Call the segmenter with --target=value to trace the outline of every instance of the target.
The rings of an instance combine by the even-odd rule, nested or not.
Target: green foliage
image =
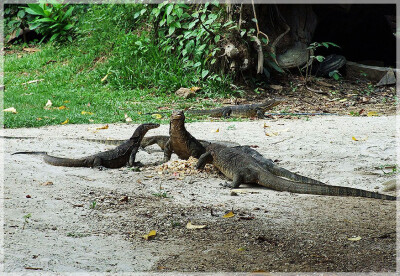
[[[69,6],[69,4],[61,4],[51,0],[51,4],[46,3],[34,4],[28,4],[28,7],[25,7],[26,13],[30,14],[36,17],[30,22],[31,26],[31,29],[35,29],[46,38],[49,38],[50,42],[56,40],[61,42],[67,40],[72,41],[75,31],[74,26],[76,22],[76,18],[73,17],[74,6]]]
[[[97,204],[97,202],[96,201],[92,201],[90,205],[89,206],[90,209],[95,209]]]
[[[21,34],[22,34],[23,29],[28,27],[29,26],[28,21],[32,20],[33,16],[25,12],[25,7],[17,6],[18,5],[13,5],[7,4],[9,5],[5,5],[4,13],[5,31],[6,38],[8,38],[11,34],[15,32],[15,36],[17,37]]]
[[[305,67],[305,71],[306,75],[305,77],[305,81],[306,85],[308,83],[311,72],[312,61],[316,60],[319,62],[323,62],[325,58],[324,56],[318,55],[317,56],[311,55]],[[331,42],[320,42],[322,43],[316,42],[314,42],[310,44],[310,45],[307,49],[314,52],[320,47],[323,47],[328,48],[331,46],[340,48],[341,47],[336,44]],[[340,75],[338,71],[336,70],[329,73],[329,76],[335,79],[335,80],[339,80],[340,79]]]
[[[334,70],[334,71],[329,72],[329,77],[331,77],[337,81],[340,80],[341,76],[341,75],[338,70]]]
[[[197,81],[208,78],[212,80],[222,81],[221,77],[210,70],[217,60],[217,54],[220,49],[218,45],[223,38],[224,30],[233,24],[233,22],[223,23],[222,17],[224,10],[220,7],[218,2],[214,2],[213,4],[207,3],[203,5],[188,5],[180,3],[169,3],[165,1],[157,5],[143,5],[143,8],[137,11],[133,16],[140,22],[153,21],[153,30],[158,41],[161,51],[165,54],[175,54],[181,59],[183,68],[196,72],[197,77]]]

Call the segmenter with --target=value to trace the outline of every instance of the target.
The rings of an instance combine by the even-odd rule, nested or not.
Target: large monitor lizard
[[[396,200],[396,197],[354,188],[314,183],[301,183],[278,177],[265,168],[254,158],[238,149],[225,147],[225,146],[214,144],[210,144],[207,148],[207,152],[201,155],[195,168],[203,169],[206,163],[211,163],[225,175],[233,181],[229,187],[237,188],[243,183],[255,183],[268,188],[279,191],[286,191],[294,193],[322,195],[335,196],[346,196],[363,197],[390,200]]]
[[[240,150],[245,153],[248,154],[259,162],[260,165],[271,172],[273,174],[277,176],[287,178],[293,181],[301,183],[307,183],[314,184],[327,185],[327,184],[311,178],[300,175],[278,166],[270,159],[265,158],[264,156],[249,146],[238,146],[233,148]]]
[[[186,160],[192,156],[198,158],[206,151],[205,147],[194,137],[186,130],[185,125],[185,116],[183,111],[174,111],[171,116],[170,122],[169,137],[164,149],[164,158],[163,162],[166,162],[170,160],[172,153],[177,154],[180,159]]]
[[[265,111],[269,110],[283,102],[283,99],[274,99],[272,100],[268,100],[262,103],[237,105],[223,107],[209,110],[190,110],[190,109],[186,111],[187,114],[202,115],[208,115],[212,117],[225,117],[223,118],[232,117],[245,117],[247,118],[252,117],[265,118]]]
[[[159,127],[159,124],[147,123],[148,124],[143,124],[137,127],[130,139],[126,140],[125,142],[114,149],[77,159],[61,158],[48,155],[46,152],[17,152],[12,154],[37,154],[44,155],[44,161],[49,164],[56,166],[75,167],[99,167],[101,166],[109,168],[119,168],[126,165],[130,166],[134,165],[135,158],[141,142],[148,130]]]

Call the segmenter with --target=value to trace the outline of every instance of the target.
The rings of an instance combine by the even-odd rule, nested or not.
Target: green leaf
[[[166,23],[166,19],[165,18],[161,20],[159,24],[161,26],[162,26]]]
[[[159,15],[161,11],[159,8],[154,8],[152,11],[152,15],[153,13],[156,18],[159,16]]]
[[[318,60],[316,61],[322,62],[325,58],[326,57],[320,56],[316,56],[314,57]]]
[[[53,35],[52,35],[49,41],[50,41],[50,42],[55,40],[60,34],[61,33],[57,33]]]
[[[35,22],[55,22],[55,20],[54,19],[45,17],[45,18],[36,19]]]
[[[169,15],[170,15],[171,12],[173,8],[173,4],[172,4],[168,5],[168,6],[166,10],[166,14]]]
[[[242,30],[240,33],[240,36],[243,37],[246,32],[246,30]]]
[[[214,38],[215,43],[219,43],[218,42],[220,39],[220,35],[216,35]]]
[[[206,44],[202,44],[204,45],[201,45],[196,49],[198,53],[202,53],[203,51],[207,45]]]
[[[17,15],[19,18],[23,18],[25,15],[25,11],[22,9],[18,11]]]
[[[267,64],[271,67],[277,71],[281,73],[284,73],[284,70],[278,66],[275,62],[268,60],[270,59],[265,59],[264,62],[265,60]]]
[[[175,14],[179,17],[177,18],[181,18],[181,17],[183,13],[183,9],[181,8],[179,8],[175,10]]]
[[[232,20],[227,22],[222,26],[224,27],[228,27],[226,26],[230,25],[234,23]]]
[[[28,7],[30,8],[26,8],[25,11],[31,14],[35,15],[39,15],[46,16],[43,9],[38,5],[40,4],[28,4]]]
[[[173,15],[169,15],[168,17],[167,15],[167,25],[169,25],[173,22],[175,21],[175,17]]]
[[[72,42],[72,38],[73,37],[69,36],[66,38],[71,42]]]
[[[190,23],[188,27],[189,30],[193,28],[196,24],[198,21],[198,19],[196,19],[196,20]]]
[[[170,36],[174,33],[175,29],[175,26],[170,26],[169,31],[169,36]]]
[[[71,6],[64,15],[62,19],[63,22],[66,18],[70,18],[74,9],[74,8],[75,7]]]
[[[269,40],[268,42],[268,39],[264,38],[261,38],[261,41],[266,44],[268,44]]]
[[[196,68],[197,67],[201,66],[201,62],[197,62],[192,66]]]
[[[65,30],[71,30],[69,29],[73,28],[74,25],[72,24],[68,24],[62,28]]]
[[[256,18],[252,18],[251,20],[256,23],[258,22]]]
[[[335,47],[342,48],[340,46],[334,43],[330,42],[325,42],[328,44]]]
[[[321,43],[324,47],[329,48],[329,44],[325,43],[327,42],[323,42]]]
[[[43,10],[44,14],[45,17],[49,17],[51,15],[52,9],[46,9],[48,10]]]
[[[203,79],[208,75],[209,71],[207,70],[203,70],[202,73],[202,77]]]

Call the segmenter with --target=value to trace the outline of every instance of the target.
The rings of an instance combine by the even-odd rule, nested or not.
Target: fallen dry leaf
[[[35,48],[34,48],[23,48],[23,51],[30,52],[37,52],[42,50]]]
[[[373,111],[369,111],[367,114],[368,117],[376,116],[380,116],[379,115],[377,112]]]
[[[219,128],[214,132],[218,132],[217,133],[219,132]]]
[[[101,127],[96,128],[97,130],[108,129],[109,127],[109,125],[107,124]]]
[[[63,105],[57,108],[57,109],[61,110],[68,109],[66,106]]]
[[[191,87],[190,89],[191,91],[195,92],[202,89],[201,87]]]
[[[107,73],[101,80],[101,82],[104,82],[108,77],[109,73]]]
[[[82,111],[81,110],[81,114],[84,115],[93,115],[93,113],[92,112]]]
[[[48,100],[48,101],[45,106],[44,109],[49,110],[51,108],[52,104],[51,100]]]
[[[347,239],[350,241],[358,241],[362,239],[360,236],[355,236]]]
[[[148,234],[144,235],[143,236],[144,239],[147,240],[154,238],[156,235],[156,230],[151,230]]]
[[[186,226],[186,228],[191,230],[196,229],[202,229],[206,228],[206,225],[194,225],[190,222],[188,222]]]
[[[231,211],[226,214],[222,216],[224,217],[222,218],[230,218],[235,216],[235,214]]]
[[[277,132],[265,132],[265,135],[268,136],[276,136],[280,134]]]
[[[39,185],[46,186],[53,185],[53,182],[49,181],[42,183]]]
[[[125,196],[122,197],[118,200],[121,202],[128,202],[129,197],[125,195]]]
[[[65,121],[60,124],[63,125],[64,125],[68,123],[69,121],[69,119],[66,119]]]
[[[35,83],[40,82],[45,80],[43,79],[37,79],[39,80],[34,80],[26,82],[27,83],[23,83],[20,85],[23,85]]]
[[[160,114],[153,114],[150,116],[156,119],[161,119],[162,117],[162,115]]]
[[[124,115],[126,123],[127,122],[132,122],[133,121],[127,114],[126,112]]]
[[[352,139],[352,140],[357,141],[359,140],[353,136]]]
[[[4,109],[3,112],[10,112],[14,114],[18,113],[17,112],[15,108],[13,107],[9,107],[11,108]]]

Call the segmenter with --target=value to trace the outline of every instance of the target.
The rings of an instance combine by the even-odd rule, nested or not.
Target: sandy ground
[[[36,129],[5,129],[1,135],[22,136],[34,136],[39,139],[0,139],[4,146],[4,251],[5,257],[4,268],[6,272],[96,272],[183,271],[187,272],[244,271],[281,271],[394,272],[396,268],[396,202],[361,198],[345,198],[295,194],[273,191],[256,186],[243,185],[234,197],[229,190],[218,185],[228,180],[217,174],[187,169],[185,174],[178,170],[161,171],[160,167],[150,165],[162,159],[162,152],[139,152],[136,158],[146,165],[140,172],[126,168],[107,170],[55,167],[44,163],[39,156],[10,154],[16,151],[46,151],[55,156],[79,157],[112,148],[98,143],[58,138],[129,138],[136,125],[116,124],[95,133],[91,129],[94,125],[69,125],[44,127]],[[283,167],[330,184],[360,188],[373,191],[382,191],[384,183],[395,177],[374,167],[396,163],[396,117],[353,117],[325,116],[290,120],[286,119],[243,122],[207,122],[187,124],[187,128],[196,138],[223,140],[258,146],[257,150]],[[168,125],[163,125],[151,131],[146,135],[168,134]],[[207,225],[204,229],[186,229],[188,221],[195,225]],[[153,230],[158,232],[152,240],[145,240],[142,236]],[[235,217],[227,218],[221,217],[231,210]]]

